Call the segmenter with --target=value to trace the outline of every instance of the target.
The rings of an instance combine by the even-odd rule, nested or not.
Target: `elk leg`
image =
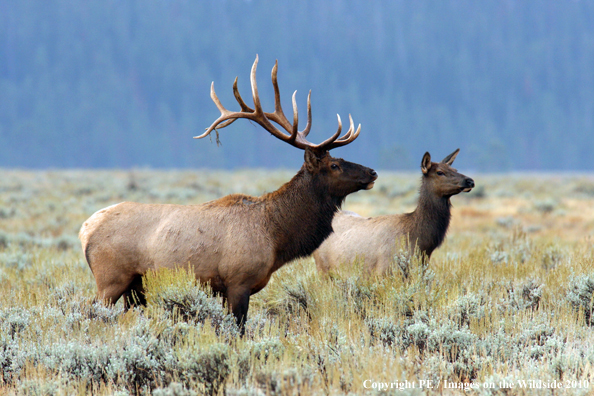
[[[114,305],[119,299],[126,291],[126,288],[115,286],[117,287],[113,287],[99,288],[98,289],[97,295],[95,299],[98,301],[102,301],[109,305]]]
[[[240,335],[243,336],[245,332],[245,324],[247,320],[247,316],[249,305],[249,301],[251,293],[251,290],[247,289],[242,289],[238,290],[234,290],[228,291],[227,296],[228,305],[230,310],[236,318],[236,322],[240,329]]]
[[[110,305],[115,305],[122,295],[128,296],[130,292],[130,289],[134,283],[135,279],[133,278],[116,278],[106,279],[103,277],[96,278],[97,288],[98,289],[96,300],[103,301]],[[127,308],[126,302],[124,302],[125,307]]]
[[[146,306],[146,298],[144,293],[144,289],[142,283],[142,276],[137,276],[130,285],[123,295],[124,299],[124,308],[127,310],[132,307],[137,305]]]

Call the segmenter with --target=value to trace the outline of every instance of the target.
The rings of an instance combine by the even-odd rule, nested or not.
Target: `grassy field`
[[[453,197],[453,220],[445,244],[435,252],[426,269],[415,258],[406,262],[411,275],[405,281],[399,274],[369,279],[356,264],[326,276],[318,275],[311,257],[287,265],[275,274],[268,286],[251,300],[246,336],[240,339],[233,321],[216,299],[184,273],[158,272],[147,277],[148,307],[124,312],[120,303],[110,309],[91,302],[96,289],[76,236],[82,222],[98,209],[125,200],[160,203],[201,203],[236,191],[254,195],[273,190],[292,177],[294,172],[268,171],[37,171],[2,170],[0,185],[0,394],[52,395],[56,394],[251,395],[385,394],[582,395],[594,393],[594,299],[594,175],[544,175],[538,174],[472,175],[478,186],[472,193]],[[420,174],[381,173],[375,188],[349,197],[344,208],[369,216],[413,210],[415,206]]]

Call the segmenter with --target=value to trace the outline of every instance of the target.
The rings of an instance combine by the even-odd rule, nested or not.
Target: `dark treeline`
[[[285,111],[290,114],[290,96],[296,88],[303,128],[308,90],[312,88],[313,126],[311,140],[317,143],[336,131],[336,112],[348,127],[348,113],[364,127],[358,141],[334,154],[377,168],[412,169],[419,166],[422,155],[428,149],[437,159],[460,147],[459,167],[487,170],[594,170],[594,2],[554,0],[534,1],[352,1],[340,0],[318,1],[258,0],[248,1],[119,0],[97,1],[50,0],[26,1],[0,0],[0,167],[255,167],[296,167],[302,163],[302,153],[273,138],[257,126],[241,120],[221,133],[222,146],[192,139],[219,116],[208,94],[212,80],[225,107],[238,110],[231,91],[233,79],[239,75],[239,90],[250,104],[249,70],[257,52],[260,56],[258,79],[263,105],[269,108],[274,104],[269,74],[275,59],[279,59],[279,82]]]

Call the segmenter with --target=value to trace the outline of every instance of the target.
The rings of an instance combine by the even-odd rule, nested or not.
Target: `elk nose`
[[[475,185],[474,180],[470,178],[466,178],[465,183],[467,187],[473,188]]]
[[[369,171],[370,176],[377,178],[377,174],[375,170],[371,169],[370,168],[370,173]]]

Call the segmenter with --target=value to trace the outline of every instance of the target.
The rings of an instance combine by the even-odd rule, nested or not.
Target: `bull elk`
[[[431,157],[428,152],[424,154],[421,165],[422,179],[417,208],[411,213],[379,216],[374,218],[364,218],[352,212],[339,212],[333,219],[333,227],[334,231],[314,253],[315,262],[319,271],[326,272],[342,263],[350,263],[358,259],[364,261],[364,268],[369,272],[383,274],[390,268],[400,239],[404,239],[408,246],[409,256],[416,248],[428,260],[433,252],[444,240],[451,219],[451,197],[461,192],[469,192],[474,186],[474,181],[466,176],[459,173],[451,166],[459,152],[458,149],[438,163],[431,162]]]
[[[341,137],[342,123],[338,115],[338,132],[320,144],[312,144],[306,138],[311,128],[311,91],[308,97],[307,126],[298,132],[298,111],[293,93],[293,123],[289,122],[282,110],[277,80],[277,62],[271,71],[275,97],[275,109],[273,113],[264,112],[260,103],[256,81],[256,72],[258,61],[257,56],[251,70],[251,84],[254,109],[247,106],[238,92],[236,78],[232,90],[242,110],[235,112],[224,109],[211,84],[211,97],[221,114],[205,132],[195,138],[203,138],[241,118],[254,121],[275,137],[305,152],[303,165],[296,175],[276,191],[259,197],[236,194],[198,205],[147,204],[124,202],[99,210],[84,223],[79,234],[84,254],[96,281],[98,291],[97,298],[113,304],[123,295],[126,308],[136,302],[145,303],[141,278],[149,269],[186,267],[193,272],[197,280],[210,285],[215,293],[222,295],[243,333],[248,310],[250,296],[265,287],[274,272],[291,260],[310,255],[332,231],[332,219],[348,194],[364,189],[371,189],[377,177],[375,170],[328,155],[329,150],[349,144],[357,138],[360,132],[360,124],[356,131],[351,117],[349,130]],[[283,128],[288,134],[279,130],[272,122]]]

